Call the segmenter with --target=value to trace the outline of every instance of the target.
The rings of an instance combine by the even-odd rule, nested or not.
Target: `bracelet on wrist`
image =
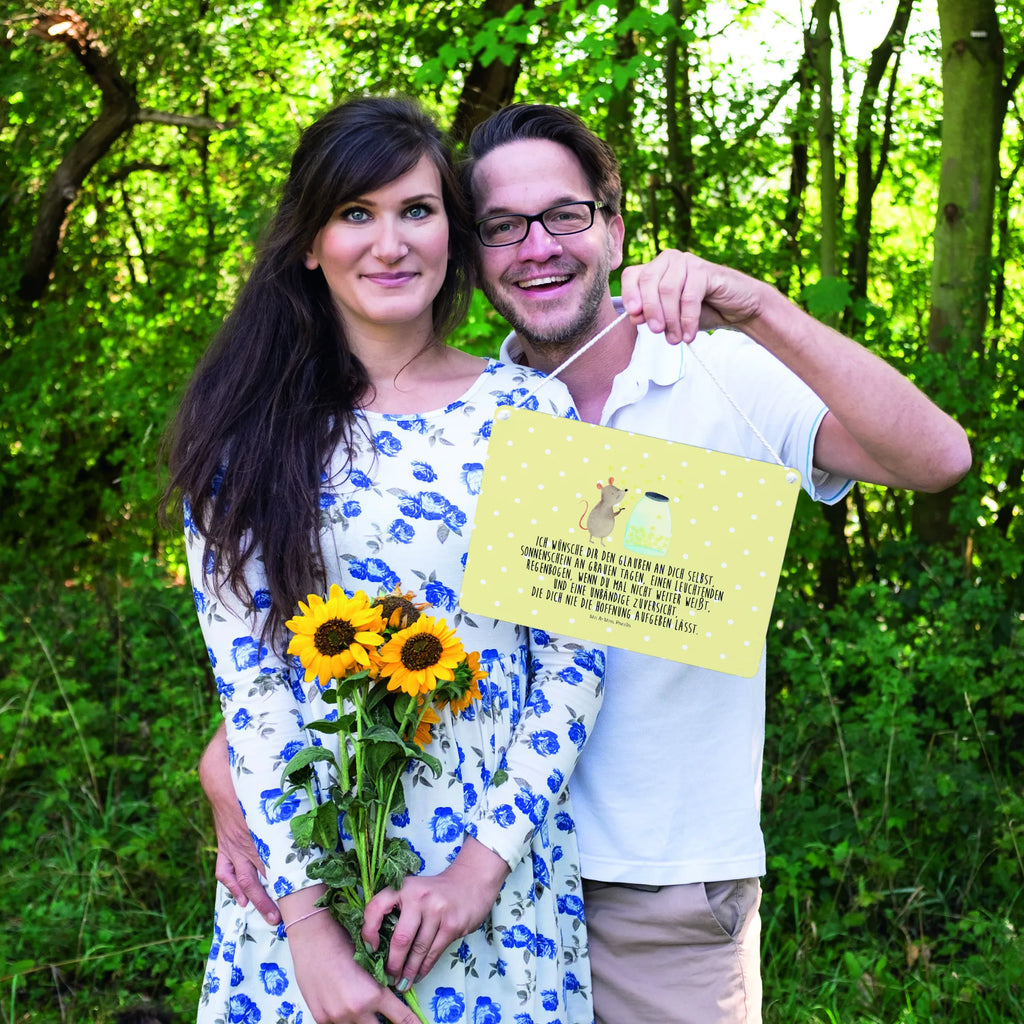
[[[291,927],[316,915],[329,909],[326,907],[319,907],[305,914],[300,916],[291,922],[285,925],[284,929],[286,933]]]

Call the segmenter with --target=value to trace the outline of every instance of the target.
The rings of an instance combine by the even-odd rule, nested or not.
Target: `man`
[[[515,105],[499,111],[473,133],[466,179],[477,211],[481,289],[515,330],[501,356],[551,372],[626,310],[631,314],[560,374],[585,420],[752,458],[767,457],[758,433],[802,473],[805,488],[818,500],[838,502],[855,479],[920,490],[941,490],[960,480],[971,464],[965,432],[899,373],[855,343],[810,318],[771,286],[689,254],[671,253],[622,274],[623,304],[611,298],[608,277],[623,259],[621,188],[615,155],[572,114],[555,106]],[[609,650],[604,708],[573,776],[572,789],[581,855],[597,1024],[710,1024],[760,1021],[759,879],[766,869],[759,813],[765,698],[764,656],[754,678],[744,679],[619,650]],[[218,810],[218,878],[271,914],[269,899],[255,881],[255,858],[240,820],[227,821],[233,797],[225,793]],[[223,748],[212,745],[201,768],[205,787],[224,792]]]

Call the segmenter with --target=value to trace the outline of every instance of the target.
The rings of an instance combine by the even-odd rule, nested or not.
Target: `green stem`
[[[374,839],[374,851],[375,861],[379,861],[383,854],[383,846],[386,835],[387,823],[390,817],[396,791],[401,781],[401,771],[392,780],[390,788],[383,806],[383,812],[376,824]],[[430,705],[427,701],[417,713],[415,698],[409,695],[406,699],[406,708],[398,725],[398,734],[404,738],[408,733],[411,724],[413,737]]]
[[[353,839],[357,852],[364,897],[364,906],[375,895],[371,881],[370,866],[367,860],[367,833],[365,820],[352,823],[357,827],[352,829]],[[355,700],[356,712],[356,736],[354,745],[356,805],[359,803],[364,772],[362,752],[362,744],[364,709],[362,694]]]
[[[412,1010],[423,1024],[430,1024],[422,1009],[412,987],[402,996],[406,1003]]]

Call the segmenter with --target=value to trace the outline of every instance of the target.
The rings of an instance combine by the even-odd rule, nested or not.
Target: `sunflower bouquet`
[[[316,680],[325,703],[337,705],[337,717],[308,724],[307,728],[326,734],[341,734],[337,754],[323,745],[306,746],[291,758],[283,770],[283,800],[298,792],[308,794],[310,809],[291,818],[292,835],[300,846],[320,848],[322,855],[308,866],[306,874],[325,883],[326,891],[318,901],[346,928],[356,948],[356,961],[384,985],[389,936],[398,915],[388,915],[377,951],[370,950],[360,938],[364,910],[371,897],[385,887],[400,888],[404,877],[419,870],[420,861],[405,839],[387,835],[388,820],[405,809],[401,777],[413,761],[423,762],[439,777],[441,763],[426,750],[443,707],[458,715],[480,697],[478,682],[485,677],[476,652],[468,653],[445,621],[422,613],[429,606],[397,588],[372,600],[362,590],[349,597],[335,584],[326,600],[315,594],[299,604],[302,613],[285,624],[294,634],[287,651],[300,659],[307,682]],[[326,801],[318,800],[313,763],[326,761],[331,780]],[[404,995],[410,1006],[423,1018],[411,990]],[[341,836],[352,837],[349,849],[342,848]]]

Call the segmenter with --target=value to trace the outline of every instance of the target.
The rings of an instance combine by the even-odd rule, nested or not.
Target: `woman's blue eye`
[[[354,207],[343,210],[338,214],[340,218],[353,223],[361,223],[370,217],[365,209]]]
[[[421,204],[417,204],[408,208],[407,215],[412,219],[422,219],[431,215],[434,210],[429,206]]]

